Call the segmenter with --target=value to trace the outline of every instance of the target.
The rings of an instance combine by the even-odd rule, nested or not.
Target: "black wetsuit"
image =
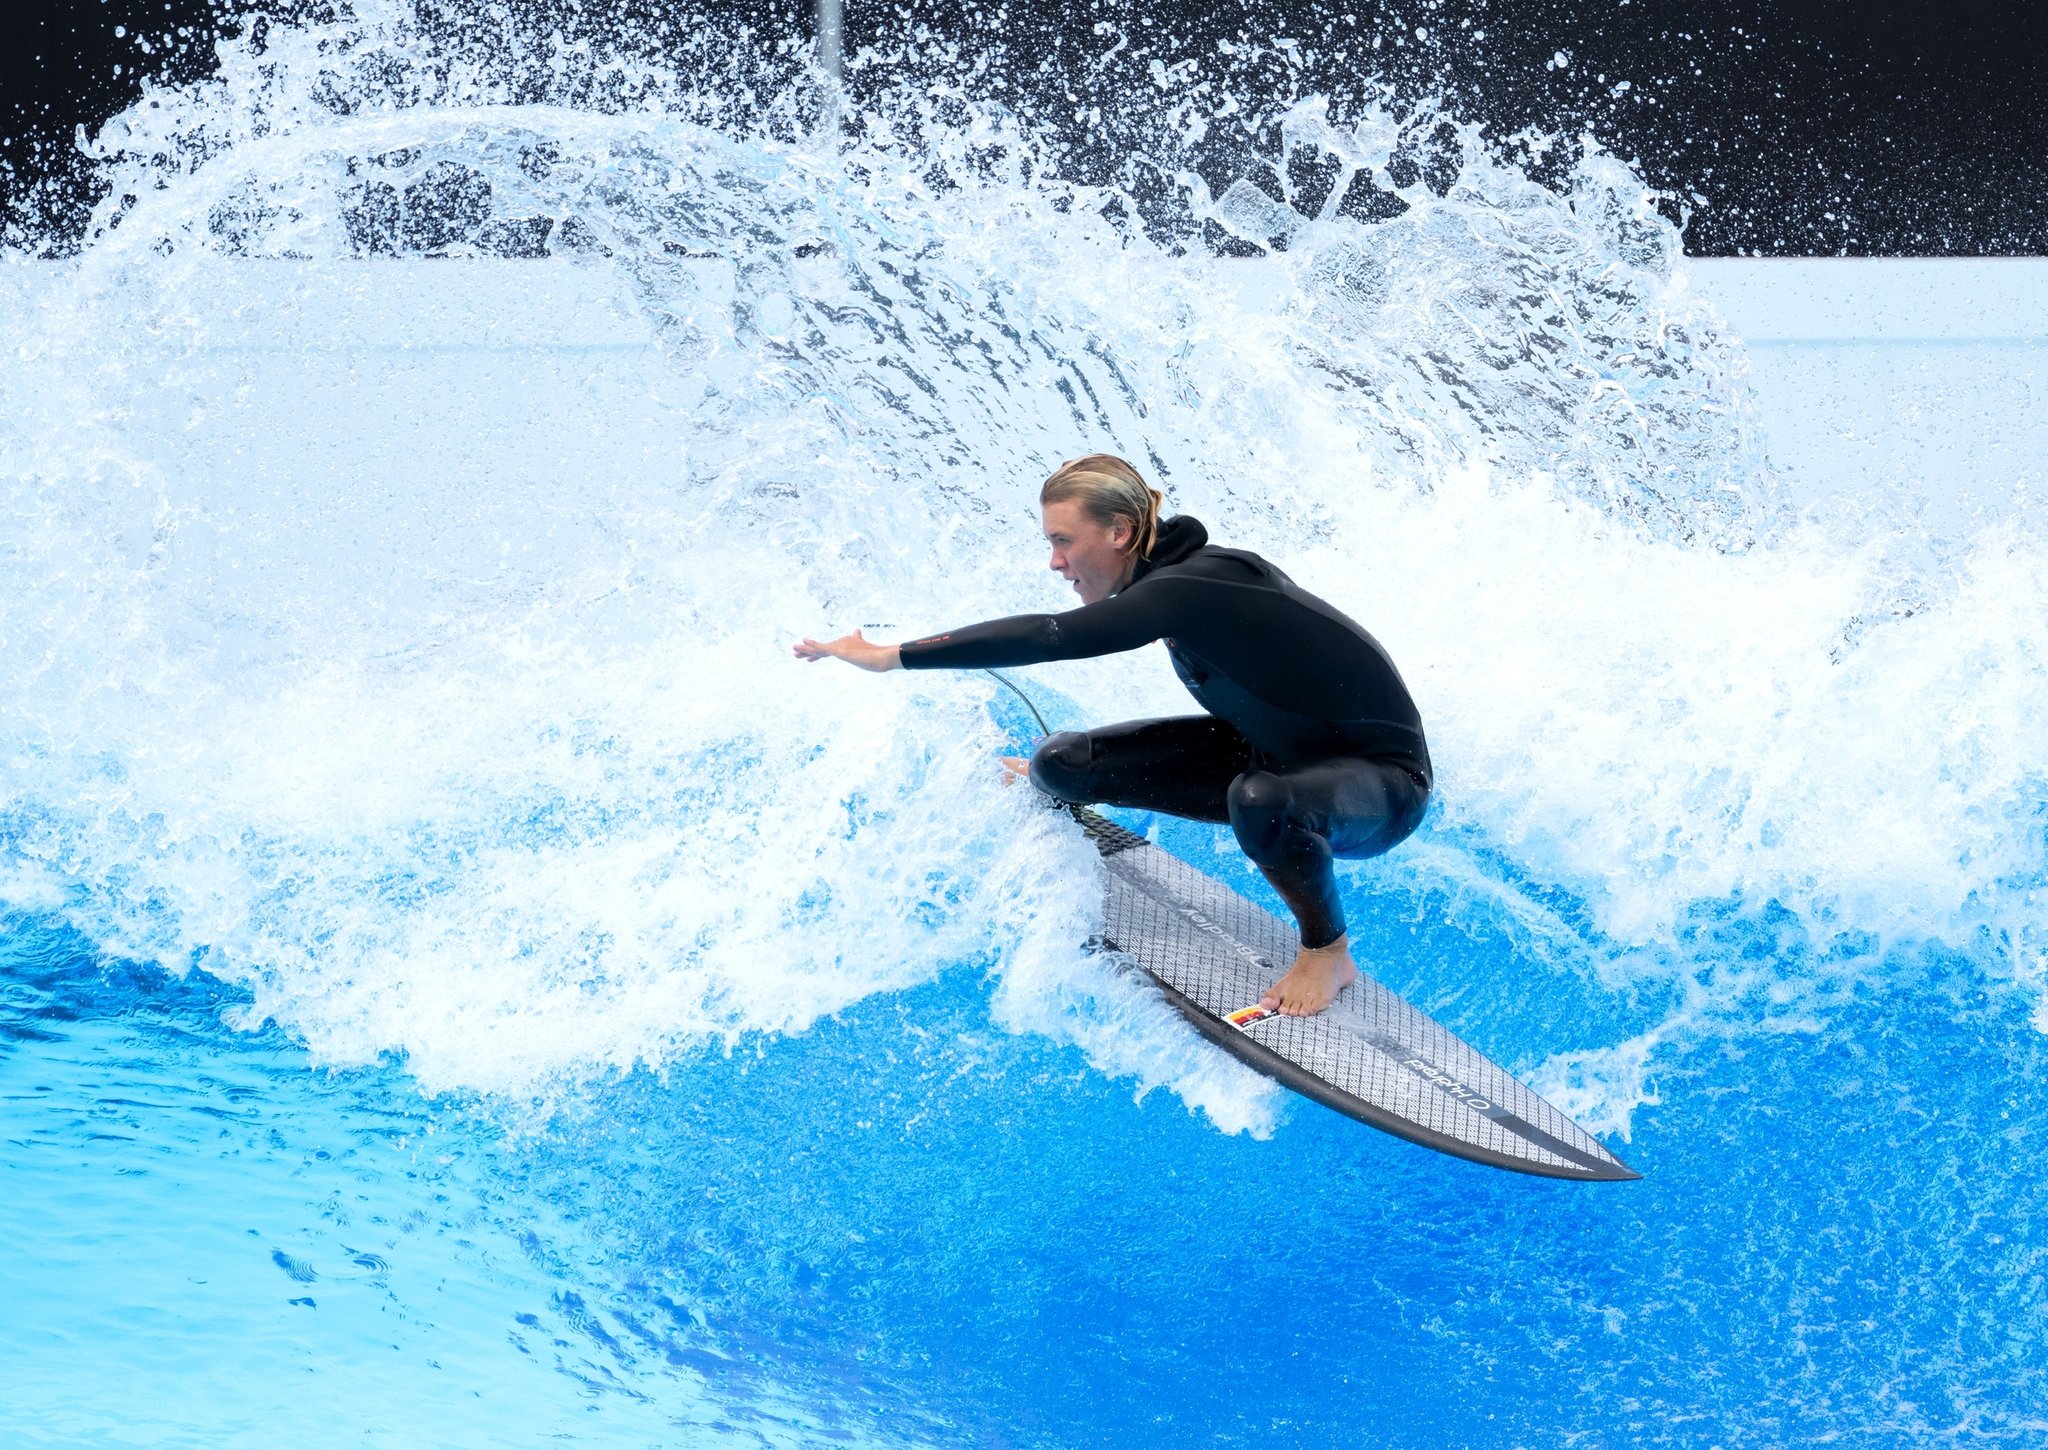
[[[1098,656],[1164,640],[1178,676],[1209,715],[1137,721],[1046,738],[1030,762],[1033,783],[1057,798],[1077,803],[1100,802],[1232,825],[1242,847],[1296,914],[1304,946],[1325,946],[1346,932],[1330,858],[1377,856],[1413,832],[1426,807],[1433,774],[1419,715],[1391,660],[1366,631],[1256,554],[1207,546],[1206,529],[1191,517],[1169,519],[1129,585],[1112,597],[1065,613],[1018,616],[979,624],[902,645],[905,668],[985,668]]]

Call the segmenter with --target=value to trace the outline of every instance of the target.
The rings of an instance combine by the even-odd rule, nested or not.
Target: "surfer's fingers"
[[[845,636],[829,642],[823,642],[807,637],[793,647],[794,652],[803,658],[814,661],[826,657],[844,657],[849,642],[865,643],[856,631],[853,635]]]

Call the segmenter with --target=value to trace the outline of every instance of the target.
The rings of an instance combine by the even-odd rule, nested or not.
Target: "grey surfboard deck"
[[[1532,1175],[1587,1181],[1620,1181],[1640,1177],[1573,1121],[1475,1049],[1362,973],[1328,1010],[1311,1018],[1246,1014],[1294,956],[1296,933],[1269,912],[1148,841],[1084,807],[1068,808],[1100,851],[1106,871],[1105,944],[1139,963],[1199,1031],[1235,1056],[1298,1093],[1383,1131],[1453,1156]]]

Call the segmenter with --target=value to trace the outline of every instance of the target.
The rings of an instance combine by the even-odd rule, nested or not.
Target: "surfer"
[[[1291,909],[1300,929],[1300,950],[1290,970],[1268,989],[1261,1006],[1292,1016],[1322,1011],[1357,976],[1331,859],[1376,857],[1407,837],[1423,817],[1433,773],[1418,711],[1386,652],[1365,630],[1254,553],[1209,545],[1205,526],[1190,516],[1159,519],[1164,498],[1120,457],[1093,455],[1066,463],[1044,483],[1039,500],[1051,567],[1072,583],[1083,605],[1065,613],[1024,615],[977,624],[895,646],[870,643],[858,631],[827,643],[806,639],[793,648],[800,659],[838,658],[866,669],[992,668],[1098,656],[1164,641],[1176,673],[1207,714],[1135,721],[1048,736],[1029,758],[1028,778],[1048,795],[1075,804],[1103,803],[1230,825],[1244,851]]]

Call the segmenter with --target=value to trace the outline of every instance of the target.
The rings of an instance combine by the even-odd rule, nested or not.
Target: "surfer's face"
[[[1051,547],[1050,567],[1073,584],[1083,603],[1095,603],[1108,597],[1126,582],[1131,566],[1132,528],[1127,520],[1119,518],[1106,527],[1089,516],[1080,501],[1069,499],[1042,506],[1043,533]]]

